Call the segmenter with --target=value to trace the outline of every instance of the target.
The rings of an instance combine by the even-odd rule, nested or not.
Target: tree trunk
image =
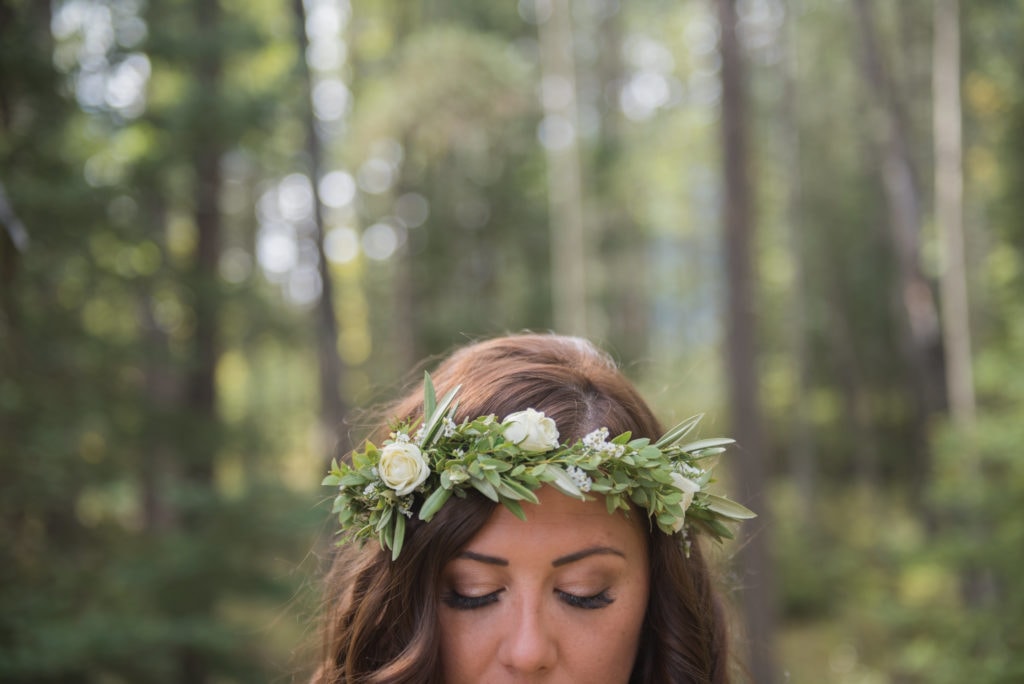
[[[945,404],[942,376],[938,319],[931,287],[921,270],[919,262],[921,219],[921,204],[904,117],[885,71],[870,0],[855,0],[854,7],[861,40],[864,75],[881,124],[877,130],[876,152],[889,212],[889,236],[896,258],[899,290],[894,293],[893,309],[900,326],[901,353],[908,372],[911,415],[909,420],[916,477],[913,494],[919,501],[932,469],[930,445],[927,430],[929,416]]]
[[[626,122],[617,98],[600,97],[597,102],[601,117],[600,137],[595,146],[593,167],[594,171],[591,222],[588,226],[588,242],[600,248],[596,263],[604,263],[606,256],[619,266],[588,273],[588,284],[591,291],[601,296],[602,308],[608,311],[608,321],[590,321],[590,335],[605,337],[623,360],[635,360],[647,357],[650,327],[649,278],[637,277],[648,269],[649,249],[643,227],[638,224],[622,196],[618,176],[625,147],[624,139]],[[620,88],[626,76],[622,55],[625,27],[624,11],[617,11],[601,19],[594,40],[602,46],[596,62],[597,80],[605,88]]]
[[[187,484],[199,492],[212,494],[218,430],[216,383],[216,368],[219,356],[219,323],[221,302],[218,272],[222,238],[222,224],[219,202],[223,181],[221,162],[224,152],[218,117],[197,120],[197,138],[193,156],[193,218],[197,233],[197,239],[190,281],[194,289],[195,325],[192,342],[191,366],[186,375],[185,402],[190,418],[202,435],[194,452],[182,455],[182,474]],[[218,0],[195,0],[193,6],[200,50],[196,59],[196,80],[205,97],[216,99],[221,92],[223,73],[222,53],[212,37],[218,31],[222,18]],[[203,684],[208,681],[209,669],[206,655],[193,646],[182,646],[179,657],[180,681],[192,684]],[[202,614],[212,609],[205,591],[191,597],[185,609],[191,614]],[[204,523],[197,514],[187,512],[181,518],[187,530],[199,527]]]
[[[734,471],[741,498],[761,516],[744,528],[744,537],[738,557],[744,574],[743,608],[750,649],[749,669],[752,679],[760,684],[773,684],[776,676],[773,645],[776,623],[774,572],[770,552],[767,499],[765,492],[767,473],[760,410],[756,355],[755,280],[753,257],[754,230],[747,130],[744,114],[748,111],[744,68],[738,36],[735,0],[718,0],[722,83],[723,205],[726,269],[728,287],[726,345],[729,401],[734,429],[739,445]]]
[[[935,157],[935,218],[943,251],[943,267],[940,281],[947,392],[951,417],[961,430],[970,433],[975,421],[975,399],[971,358],[971,346],[963,216],[962,129],[962,110],[960,94],[960,32],[958,0],[936,0],[934,6],[933,107]]]
[[[802,177],[798,79],[799,63],[799,44],[797,32],[797,0],[788,0],[782,35],[784,54],[783,71],[782,132],[784,163],[789,173],[786,183],[789,189],[786,201],[787,235],[789,250],[794,266],[794,280],[792,294],[788,304],[791,323],[789,327],[791,339],[793,373],[796,378],[796,391],[793,409],[793,440],[788,449],[790,469],[798,494],[804,519],[809,523],[815,519],[813,509],[815,483],[817,478],[815,446],[809,420],[810,375],[807,324],[809,301],[805,260]]]
[[[296,26],[296,38],[298,50],[297,67],[304,94],[304,103],[301,109],[305,131],[305,147],[313,197],[314,240],[317,247],[318,269],[321,281],[321,294],[315,309],[319,375],[321,429],[332,448],[324,450],[329,454],[348,452],[348,447],[344,425],[347,409],[340,390],[344,369],[338,350],[338,326],[334,303],[333,283],[324,245],[323,207],[319,191],[319,182],[322,172],[322,152],[312,105],[313,79],[306,57],[309,44],[306,28],[306,15],[304,0],[293,0],[293,10]]]
[[[935,214],[943,258],[940,285],[947,392],[951,418],[966,448],[962,454],[969,472],[976,471],[978,455],[974,440],[976,409],[972,364],[964,226],[963,193],[962,109],[960,93],[960,25],[958,0],[936,0],[934,6],[933,63],[933,114],[935,157]],[[992,571],[974,563],[963,569],[960,578],[961,592],[967,607],[978,607],[999,599],[1000,593]],[[987,535],[984,526],[968,519],[979,538]]]
[[[537,0],[542,88],[544,92],[545,125],[551,137],[545,147],[548,165],[547,174],[550,212],[553,318],[555,330],[565,334],[586,335],[588,331],[588,301],[586,280],[587,244],[584,233],[583,196],[578,143],[578,120],[572,20],[569,0]]]

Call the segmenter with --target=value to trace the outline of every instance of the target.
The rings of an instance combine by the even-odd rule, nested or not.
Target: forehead
[[[546,485],[536,492],[540,504],[522,503],[527,520],[522,521],[502,506],[498,506],[485,524],[470,541],[467,548],[480,553],[499,553],[507,556],[513,552],[524,555],[559,553],[592,545],[606,545],[615,547],[630,555],[645,555],[647,545],[646,516],[636,511],[627,518],[623,512],[608,513],[604,500],[600,495],[589,501],[580,501]]]

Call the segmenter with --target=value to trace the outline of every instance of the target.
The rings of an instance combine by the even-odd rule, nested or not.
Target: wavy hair
[[[443,569],[484,525],[497,505],[473,491],[465,499],[450,499],[429,524],[410,519],[402,554],[395,562],[374,543],[341,547],[326,578],[322,627],[323,652],[311,684],[442,684],[437,606],[441,603],[438,582]],[[439,394],[461,383],[457,420],[491,414],[501,417],[532,406],[554,420],[562,437],[572,441],[603,425],[613,434],[629,431],[635,436],[658,438],[663,430],[647,405],[608,356],[583,339],[562,336],[527,334],[482,341],[457,350],[431,375]],[[678,539],[654,529],[649,535],[650,594],[631,682],[678,684],[728,684],[727,641],[724,611],[697,543],[687,558]],[[402,420],[422,414],[422,393],[418,389],[392,407],[390,415]]]

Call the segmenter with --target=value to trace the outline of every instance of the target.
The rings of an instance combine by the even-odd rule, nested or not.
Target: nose
[[[509,625],[499,649],[498,658],[502,665],[513,674],[522,675],[539,674],[554,668],[558,657],[558,647],[556,633],[549,621],[545,620],[539,603],[524,601],[517,608],[514,621]]]

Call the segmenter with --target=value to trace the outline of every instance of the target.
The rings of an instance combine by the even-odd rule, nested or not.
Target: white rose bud
[[[410,493],[427,479],[430,472],[429,466],[418,447],[414,444],[406,442],[398,442],[383,446],[378,466],[379,476],[383,482],[400,496],[404,496]]]
[[[504,436],[525,451],[532,452],[544,452],[552,450],[558,446],[559,433],[553,420],[545,416],[543,412],[539,412],[531,408],[511,414],[505,418]]]
[[[692,503],[694,496],[700,489],[699,485],[677,472],[673,472],[669,474],[673,481],[673,484],[684,494],[680,504],[684,512],[689,508]],[[685,522],[685,518],[680,518],[673,527],[674,531],[677,532],[681,530]]]

